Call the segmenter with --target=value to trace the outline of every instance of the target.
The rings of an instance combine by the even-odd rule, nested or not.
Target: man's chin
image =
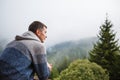
[[[44,43],[44,40],[40,41],[43,43]]]

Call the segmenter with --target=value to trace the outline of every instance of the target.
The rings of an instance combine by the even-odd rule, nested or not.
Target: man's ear
[[[36,35],[40,35],[41,33],[41,32],[38,28],[36,31]]]

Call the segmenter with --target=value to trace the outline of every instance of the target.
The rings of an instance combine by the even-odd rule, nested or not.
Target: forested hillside
[[[88,58],[89,56],[88,51],[92,49],[93,45],[97,40],[97,38],[95,37],[91,38],[82,39],[77,41],[70,41],[57,44],[47,49],[48,61],[53,64],[53,66],[57,68],[59,72],[64,69],[73,61],[77,59],[78,59]]]

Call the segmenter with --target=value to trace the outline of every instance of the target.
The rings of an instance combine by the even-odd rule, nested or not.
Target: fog
[[[48,37],[46,41],[46,45],[49,46],[50,46],[57,43],[70,40],[76,40],[84,38],[93,37],[97,36],[97,33],[98,35],[100,29],[99,28],[104,22],[106,18],[106,13],[108,13],[108,19],[114,24],[113,29],[116,33],[117,32],[116,36],[120,39],[119,34],[120,36],[120,30],[119,32],[120,26],[120,0],[0,0],[0,33],[1,39],[8,39],[9,41],[13,40],[16,35],[20,35],[26,31],[30,23],[31,24],[34,20],[40,21],[47,25],[48,29],[48,34],[47,32]]]

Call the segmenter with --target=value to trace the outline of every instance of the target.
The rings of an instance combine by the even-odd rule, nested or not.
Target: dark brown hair
[[[38,28],[39,29],[42,30],[44,26],[45,27],[47,28],[47,26],[41,22],[39,21],[35,21],[31,23],[28,29],[28,30],[33,32],[34,34]]]

